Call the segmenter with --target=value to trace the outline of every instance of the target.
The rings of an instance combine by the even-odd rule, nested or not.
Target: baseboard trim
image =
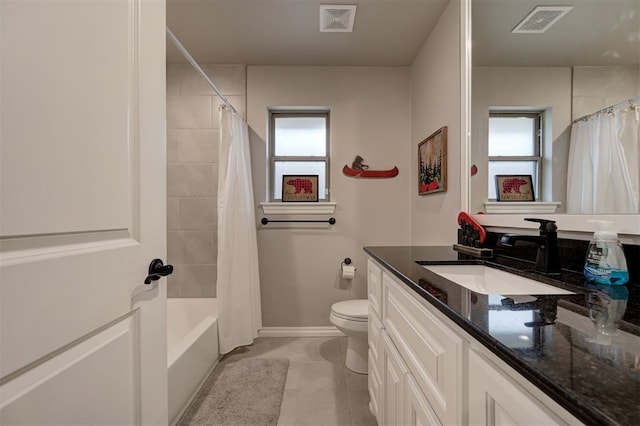
[[[334,326],[325,326],[323,327],[264,327],[258,331],[258,337],[335,337],[346,336]]]

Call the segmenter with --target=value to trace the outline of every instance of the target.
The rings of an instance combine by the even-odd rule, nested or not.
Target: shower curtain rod
[[[235,112],[239,114],[235,108],[206,74],[195,60],[189,53],[177,38],[167,26],[166,31],[167,35],[171,41],[174,45],[187,60],[212,88],[224,103]]]
[[[615,110],[626,105],[632,105],[640,103],[640,96],[637,96],[621,102],[620,102],[602,109],[590,114],[585,115],[579,118],[572,121],[572,124],[581,121],[586,120],[593,116],[606,112]]]

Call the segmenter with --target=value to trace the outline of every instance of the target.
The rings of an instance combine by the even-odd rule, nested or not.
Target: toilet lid
[[[331,310],[334,315],[347,319],[357,321],[368,321],[368,299],[356,299],[354,300],[347,300],[333,304]]]

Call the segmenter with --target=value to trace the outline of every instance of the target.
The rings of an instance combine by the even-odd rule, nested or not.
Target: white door
[[[167,424],[167,391],[165,315],[166,279],[143,285],[151,259],[166,256],[165,159],[165,7],[164,0],[0,0],[0,425],[36,424],[59,425],[88,424]]]

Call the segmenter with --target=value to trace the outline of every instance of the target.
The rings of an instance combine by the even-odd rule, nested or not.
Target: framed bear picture
[[[318,202],[319,198],[318,193],[318,175],[283,175],[282,188],[282,202]]]
[[[495,175],[496,187],[496,191],[497,201],[507,201],[511,202],[518,201],[535,201],[534,188],[531,175]]]

